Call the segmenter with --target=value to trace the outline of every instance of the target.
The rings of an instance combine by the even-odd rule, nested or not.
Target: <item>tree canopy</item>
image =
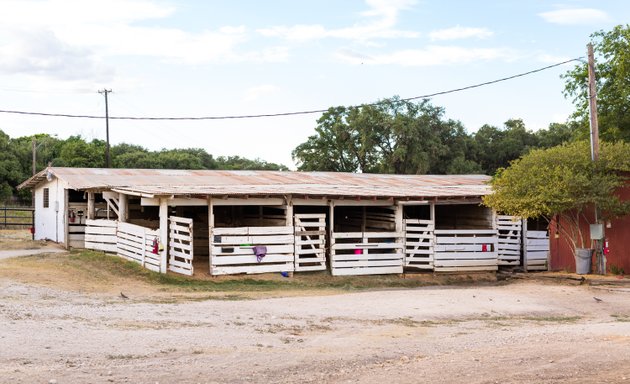
[[[610,31],[599,31],[592,34],[591,39],[594,49],[596,66],[598,117],[601,137],[606,140],[621,140],[630,141],[630,24],[616,26]],[[565,96],[571,98],[576,108],[573,118],[579,124],[583,137],[587,137],[589,129],[588,121],[589,117],[588,96],[588,69],[586,63],[581,63],[562,76],[565,80]]]
[[[484,197],[484,204],[502,213],[528,218],[544,217],[548,220],[557,215],[568,225],[562,228],[574,247],[584,247],[584,237],[577,224],[587,208],[597,205],[605,217],[611,218],[630,212],[630,202],[622,202],[614,192],[627,181],[627,173],[630,169],[630,144],[622,142],[612,143],[602,142],[599,161],[591,161],[589,143],[585,141],[578,141],[546,149],[536,149],[516,160],[507,168],[500,169],[492,180],[493,193]]]
[[[105,142],[101,140],[87,141],[80,136],[72,136],[64,140],[44,134],[15,138],[11,138],[0,129],[0,202],[16,197],[24,201],[30,201],[31,195],[29,191],[16,191],[15,187],[32,175],[32,144],[34,139],[36,144],[36,171],[44,168],[50,163],[55,166],[96,168],[105,166]],[[171,149],[163,149],[159,151],[150,151],[140,146],[122,143],[111,147],[112,163],[113,168],[178,169],[281,170],[289,170],[286,166],[269,162],[259,159],[249,159],[237,156],[220,157],[216,158],[201,148]]]

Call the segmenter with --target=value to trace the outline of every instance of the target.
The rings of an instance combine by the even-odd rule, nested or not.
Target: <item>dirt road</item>
[[[439,288],[376,291],[335,295],[230,301],[222,300],[148,302],[127,291],[128,299],[110,295],[84,294],[19,282],[3,277],[0,282],[0,383],[261,383],[274,382],[297,383],[597,383],[630,381],[630,290],[626,288],[598,288],[521,282],[502,286]]]

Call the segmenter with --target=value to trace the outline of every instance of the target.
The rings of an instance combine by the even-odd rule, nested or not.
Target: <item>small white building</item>
[[[240,273],[295,272],[329,269],[333,275],[400,273],[407,268],[436,271],[497,270],[499,265],[513,265],[521,262],[514,251],[515,245],[501,246],[501,228],[508,229],[510,242],[520,241],[520,221],[511,223],[480,204],[482,196],[490,192],[486,175],[393,175],[316,172],[182,170],[66,168],[49,167],[21,184],[18,188],[29,188],[35,190],[35,239],[51,239],[69,247],[101,249],[138,262],[151,269],[189,274],[206,272],[212,275]],[[501,257],[501,250],[513,249]]]

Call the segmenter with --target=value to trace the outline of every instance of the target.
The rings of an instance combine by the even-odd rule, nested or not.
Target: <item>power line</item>
[[[327,112],[328,108],[324,109],[306,110],[289,112],[262,114],[240,115],[214,116],[190,117],[145,117],[123,116],[108,116],[109,119],[116,120],[133,120],[156,121],[180,121],[187,120],[192,121],[209,120],[248,119],[256,118],[277,117],[312,114]],[[408,101],[420,99],[426,99],[441,95],[449,94],[477,88],[502,82],[544,71],[556,67],[575,61],[581,61],[584,57],[578,57],[533,70],[489,81],[454,89],[400,99],[402,101]],[[33,112],[9,110],[0,110],[0,113],[54,117],[78,118],[89,119],[105,119],[105,116],[89,115],[83,115],[52,113]],[[384,101],[364,104],[360,106],[374,106],[382,104]]]

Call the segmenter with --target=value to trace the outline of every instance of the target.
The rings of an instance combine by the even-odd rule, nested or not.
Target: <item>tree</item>
[[[596,65],[598,116],[601,137],[606,140],[630,140],[630,25],[617,25],[609,32],[601,30],[592,34],[591,39],[594,49]],[[588,74],[587,63],[581,63],[566,73],[562,77],[565,81],[564,97],[571,98],[576,108],[575,112],[572,117],[580,126],[583,138],[587,137],[589,129],[588,85],[587,87]]]
[[[524,122],[520,119],[510,119],[505,122],[503,129],[488,125],[484,125],[475,133],[474,138],[476,149],[476,160],[486,174],[494,174],[498,168],[509,166],[509,162],[525,154],[532,148],[537,147],[537,138],[535,134],[526,129]]]
[[[559,217],[561,222],[570,224],[559,227],[563,237],[569,241],[573,249],[586,247],[586,236],[581,232],[578,224],[581,218],[588,222],[583,212],[595,204],[601,211],[604,219],[616,217],[630,212],[630,202],[622,202],[614,192],[628,181],[623,172],[630,172],[630,142],[602,143],[598,162],[591,161],[589,142],[579,141],[547,149],[536,149],[512,162],[509,167],[500,169],[491,182],[494,192],[483,199],[484,204],[502,213],[528,218],[544,218],[549,222],[554,216]]]
[[[13,187],[19,183],[22,176],[20,171],[21,167],[18,158],[11,149],[9,136],[0,130],[0,201],[5,202],[9,200],[12,196]]]
[[[430,104],[428,100],[416,103],[393,98],[383,100],[378,103],[356,107],[331,107],[318,121],[315,135],[309,137],[307,141],[296,147],[292,154],[298,165],[299,170],[308,171],[371,172],[406,174],[422,174],[427,173],[442,174],[454,171],[479,169],[475,162],[467,157],[470,152],[471,143],[462,125],[457,121],[444,119],[444,109]]]

